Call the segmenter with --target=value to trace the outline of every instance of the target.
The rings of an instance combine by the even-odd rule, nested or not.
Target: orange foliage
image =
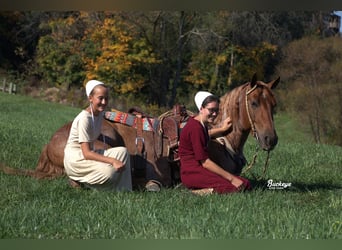
[[[147,43],[142,39],[137,39],[134,33],[130,34],[127,31],[126,24],[120,22],[111,18],[105,18],[103,21],[98,23],[91,32],[88,30],[89,40],[96,44],[97,56],[94,58],[85,58],[86,66],[86,80],[95,78],[102,79],[115,88],[113,89],[119,93],[136,92],[143,87],[145,83],[144,76],[138,73],[140,68],[146,68],[150,64],[160,63],[152,52],[151,54],[152,49],[148,47]]]

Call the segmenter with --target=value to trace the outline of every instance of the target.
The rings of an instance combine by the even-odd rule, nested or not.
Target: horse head
[[[243,117],[243,126],[245,130],[249,130],[257,140],[261,148],[267,151],[273,150],[278,141],[278,137],[275,129],[273,117],[274,109],[276,105],[276,100],[272,91],[279,84],[280,78],[267,83],[261,81],[257,81],[255,74],[251,81],[245,85],[244,106],[246,108],[241,108],[240,111],[241,117]]]
[[[272,90],[276,87],[280,80],[280,78],[267,83],[261,81],[257,81],[256,75],[254,75],[251,81],[232,90],[221,97],[220,111],[215,124],[219,125],[226,117],[230,116],[232,120],[232,131],[226,135],[226,137],[234,151],[242,154],[244,145],[250,133],[256,138],[261,148],[268,151],[272,150],[276,146],[278,139],[275,128],[273,118],[273,114],[276,104],[276,100],[273,94]]]

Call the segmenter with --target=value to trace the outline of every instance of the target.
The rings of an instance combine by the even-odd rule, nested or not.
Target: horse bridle
[[[253,137],[256,139],[257,145],[255,154],[254,154],[251,162],[247,168],[242,172],[245,173],[251,169],[255,163],[258,152],[259,146],[259,142],[258,144],[259,139],[255,126],[250,114],[248,102],[248,95],[252,92],[257,88],[257,84],[255,84],[250,90],[246,91],[245,98],[245,102],[247,114],[251,126],[252,134],[253,132]],[[269,156],[270,152],[271,151],[267,150],[267,156],[264,167],[263,171],[263,175],[257,178],[253,175],[255,174],[251,173],[255,179],[259,180],[261,179],[265,176],[269,160]]]
[[[257,84],[255,84],[254,87],[247,91],[246,90],[245,101],[247,114],[251,127],[252,132],[254,137],[255,137],[257,141],[259,140],[258,136],[253,120],[252,121],[249,109],[248,100],[248,95],[252,92],[257,88]]]

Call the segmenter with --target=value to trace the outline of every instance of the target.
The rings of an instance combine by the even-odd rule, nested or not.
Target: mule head
[[[246,111],[248,126],[255,137],[258,141],[261,148],[268,151],[272,150],[276,145],[278,141],[278,137],[275,128],[273,117],[274,109],[276,105],[276,100],[272,91],[279,84],[280,78],[267,83],[261,81],[257,81],[256,75],[254,75],[251,82],[248,85],[246,89],[245,101]]]

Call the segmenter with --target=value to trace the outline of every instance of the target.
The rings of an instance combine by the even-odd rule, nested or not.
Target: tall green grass
[[[342,173],[342,147],[313,144],[305,131],[301,131],[287,114],[278,114],[275,118],[279,136],[279,143],[271,155],[268,169],[265,176],[260,180],[254,179],[251,175],[262,176],[262,168],[266,156],[264,151],[259,153],[256,165],[245,175],[250,178],[255,188],[251,192],[228,195],[194,196],[181,186],[170,189],[164,189],[158,193],[136,192],[126,193],[102,192],[92,190],[76,190],[69,187],[65,177],[54,180],[38,180],[26,177],[12,176],[0,173],[0,238],[5,239],[23,238],[28,239],[250,239],[342,239]],[[41,149],[59,127],[79,113],[79,109],[41,101],[27,97],[0,93],[0,162],[16,168],[35,168]],[[271,179],[277,182],[291,183],[291,187],[284,189],[269,189],[266,182]],[[251,159],[255,151],[255,142],[251,137],[246,144],[245,151],[247,158]]]

